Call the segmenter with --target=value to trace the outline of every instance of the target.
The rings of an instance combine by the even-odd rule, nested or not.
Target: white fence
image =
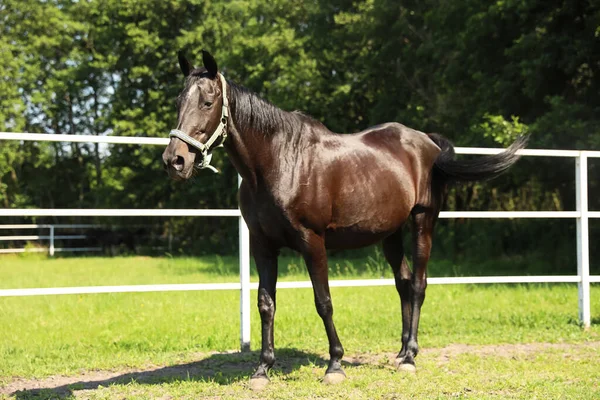
[[[88,238],[87,235],[56,235],[56,229],[64,228],[68,229],[92,227],[96,225],[80,224],[22,224],[12,225],[0,225],[0,231],[5,230],[48,229],[48,235],[22,235],[0,236],[0,241],[28,241],[26,242],[48,240],[48,248],[41,247],[23,248],[6,248],[0,249],[0,254],[20,253],[31,252],[48,252],[49,256],[54,256],[55,252],[80,252],[101,251],[102,247],[55,247],[55,240],[75,240]]]
[[[600,158],[600,151],[541,150],[525,149],[518,152],[524,156],[569,157],[575,159],[576,199],[577,211],[529,211],[507,212],[442,212],[439,218],[558,218],[577,219],[577,275],[555,276],[454,277],[438,278],[428,278],[428,284],[520,283],[577,283],[579,292],[579,317],[583,327],[589,327],[591,322],[590,297],[590,283],[600,282],[600,276],[590,276],[589,265],[589,218],[600,218],[600,211],[588,211],[588,158]],[[181,216],[208,216],[235,217],[239,218],[240,268],[240,283],[204,284],[181,284],[50,288],[4,289],[0,290],[0,296],[24,296],[70,294],[208,290],[240,290],[240,337],[242,350],[250,347],[250,289],[256,290],[258,285],[250,282],[249,234],[239,210],[154,209],[0,209],[0,216]],[[82,142],[124,144],[146,144],[166,146],[170,139],[130,137],[38,134],[0,132],[0,140]],[[393,279],[373,279],[369,280],[330,280],[330,287],[354,287],[395,285]],[[459,148],[455,149],[458,154],[475,154],[479,155],[500,153],[503,149]],[[279,282],[276,288],[310,288],[311,282]]]

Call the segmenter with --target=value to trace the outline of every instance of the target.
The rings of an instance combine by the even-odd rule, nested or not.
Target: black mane
[[[229,93],[232,110],[235,114],[237,125],[244,128],[248,127],[257,132],[267,135],[272,135],[283,130],[287,134],[296,133],[300,133],[306,124],[317,125],[324,127],[322,123],[309,116],[297,111],[290,112],[282,110],[268,101],[260,97],[255,93],[248,89],[231,81],[227,81],[229,85]]]

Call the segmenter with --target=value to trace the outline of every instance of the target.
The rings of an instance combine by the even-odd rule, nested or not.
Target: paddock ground
[[[473,285],[429,286],[423,312],[419,339],[422,350],[417,359],[418,371],[415,376],[398,373],[390,361],[399,349],[399,299],[393,287],[333,288],[334,319],[346,351],[345,368],[348,378],[341,386],[329,387],[320,383],[327,361],[325,332],[314,308],[311,289],[286,289],[278,291],[275,339],[278,361],[272,375],[272,384],[262,393],[250,392],[246,381],[259,356],[259,321],[257,311],[252,307],[252,353],[239,353],[239,303],[237,291],[76,295],[0,299],[0,397],[13,399],[216,398],[547,398],[599,399],[600,391],[600,286],[592,286],[592,329],[582,330],[577,323],[577,287],[569,284],[538,284],[534,285]],[[3,257],[0,261],[0,284],[1,288],[106,284],[217,282],[235,281],[235,258],[176,259],[131,257],[110,259],[92,258],[70,258],[49,260],[43,257]],[[344,261],[337,262],[339,272],[332,278],[373,277],[385,273],[374,265],[362,268],[355,259],[344,267]],[[283,279],[306,279],[300,267],[285,265]]]

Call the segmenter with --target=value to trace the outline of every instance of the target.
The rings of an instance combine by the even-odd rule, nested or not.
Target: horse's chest
[[[250,194],[240,190],[240,207],[245,220],[251,233],[265,237],[271,242],[281,246],[288,246],[294,229],[290,220],[282,205],[275,201],[271,195],[260,193]]]

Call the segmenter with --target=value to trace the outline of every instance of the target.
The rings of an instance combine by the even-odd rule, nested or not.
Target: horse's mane
[[[301,131],[306,124],[313,125],[317,125],[325,128],[321,122],[313,118],[298,111],[288,112],[279,108],[250,90],[228,80],[230,91],[231,100],[234,105],[237,119],[237,124],[250,127],[254,130],[262,133],[266,135],[271,135],[282,131],[288,133],[296,133]]]

